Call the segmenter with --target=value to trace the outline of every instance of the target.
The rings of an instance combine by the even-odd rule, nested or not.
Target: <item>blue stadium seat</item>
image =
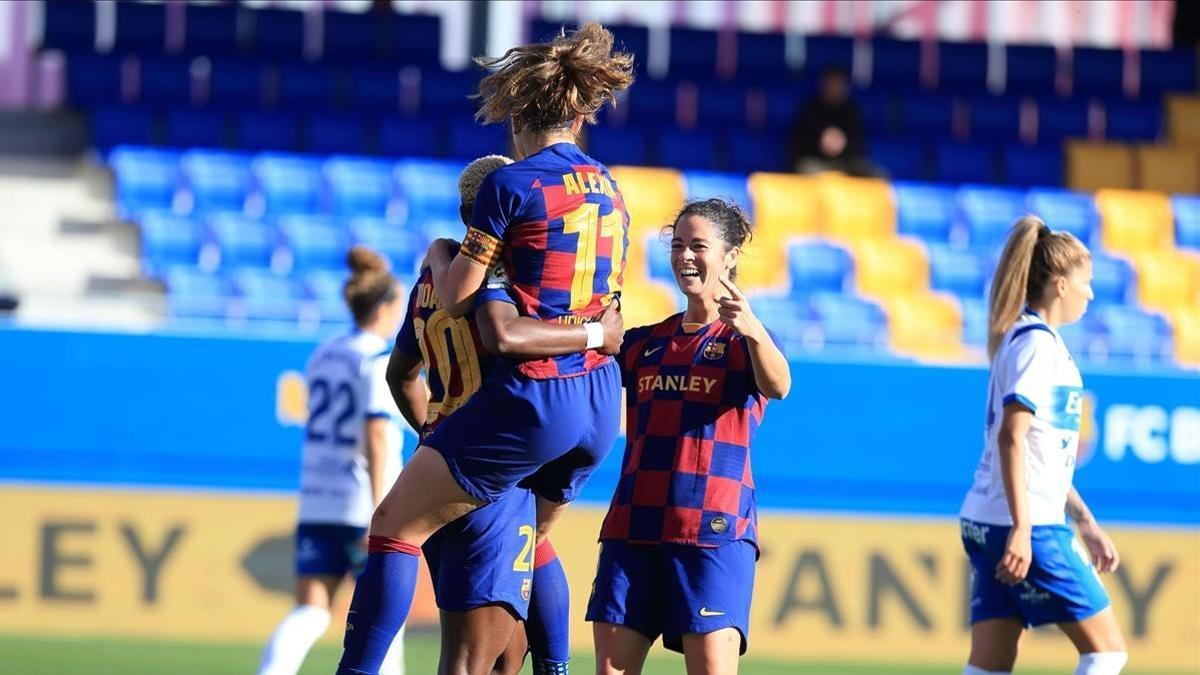
[[[975,140],[995,140],[1010,141],[1019,137],[1021,117],[1021,103],[1019,98],[1007,96],[975,96],[970,101],[970,137]]]
[[[141,236],[141,256],[143,273],[150,278],[159,278],[169,268],[175,266],[198,266],[200,261],[200,250],[205,238],[205,228],[203,224],[194,220],[178,216],[168,211],[148,210],[140,214],[138,223]]]
[[[715,130],[731,127],[745,127],[747,123],[747,93],[745,88],[739,85],[733,84],[710,83],[698,85],[697,100],[697,119],[699,127]]]
[[[908,93],[901,98],[902,122],[902,129],[913,136],[929,136],[935,138],[949,138],[952,129],[954,114],[954,99],[947,95],[918,93]]]
[[[322,166],[332,214],[341,217],[367,216],[381,218],[387,215],[393,197],[394,181],[394,165],[387,161],[348,156],[335,156],[326,160]]]
[[[138,107],[103,105],[92,110],[89,118],[92,146],[103,152],[122,144],[139,145],[149,145],[159,141],[156,131],[156,118],[150,110]]]
[[[171,108],[166,115],[166,141],[168,145],[182,148],[193,147],[220,147],[225,145],[227,123],[224,112],[208,108]]]
[[[881,347],[886,345],[887,335],[887,317],[878,305],[854,295],[838,293],[814,293],[809,296],[809,306],[815,319],[819,321],[824,341],[828,345],[838,346]]]
[[[985,42],[938,42],[938,87],[943,90],[963,93],[980,92],[987,88],[988,62],[989,57],[988,46]]]
[[[387,46],[391,59],[396,63],[417,65],[424,67],[436,67],[439,62],[441,50],[441,20],[439,16],[431,14],[409,14],[393,13],[387,23],[388,35]]]
[[[253,50],[258,56],[284,60],[298,60],[303,58],[305,33],[305,16],[303,11],[274,8],[261,8],[256,10],[246,10],[252,18],[252,40]]]
[[[988,332],[988,309],[987,302],[982,298],[959,297],[959,301],[963,322],[963,342],[968,345],[978,347],[986,347]]]
[[[291,271],[305,272],[316,269],[342,269],[345,265],[345,258],[349,245],[348,232],[335,224],[329,218],[321,216],[293,215],[281,216],[278,222],[278,227],[284,247],[291,255]]]
[[[140,78],[139,101],[146,104],[165,105],[188,104],[192,99],[191,59],[146,57],[140,57]]]
[[[350,113],[315,112],[309,118],[308,129],[309,151],[320,154],[351,153],[362,153],[366,148],[366,126],[362,117],[356,114]]]
[[[392,115],[387,115],[381,121],[379,131],[379,149],[382,154],[393,157],[432,157],[439,153],[435,123],[429,118],[409,118]]]
[[[1004,172],[1007,183],[1019,186],[1030,186],[1037,185],[1050,186],[1061,185],[1063,181],[1063,158],[1061,146],[1054,145],[1027,146],[1015,144],[1005,145],[1003,153]]]
[[[885,91],[870,89],[866,90],[856,90],[850,96],[859,109],[865,129],[872,133],[891,132],[900,129],[900,116],[899,106],[895,96]]]
[[[709,81],[717,78],[718,34],[715,30],[709,30],[678,27],[671,27],[669,31],[669,72],[671,77],[693,80],[699,82]]]
[[[749,300],[757,316],[761,317],[771,328],[776,337],[785,344],[785,349],[791,350],[796,343],[803,345],[806,338],[811,339],[815,323],[806,298],[797,296],[756,294]],[[671,278],[670,283],[675,283]]]
[[[683,169],[704,169],[713,170],[717,168],[716,143],[713,135],[703,131],[684,131],[668,127],[661,130],[655,134],[659,142],[659,157],[661,165]]]
[[[243,106],[257,106],[263,102],[264,67],[260,64],[233,58],[212,58],[209,82],[209,103],[234,107]]]
[[[928,251],[930,270],[930,284],[933,289],[948,292],[960,297],[982,299],[986,296],[985,285],[988,274],[987,266],[980,254],[969,249],[961,249],[942,244],[929,244]]]
[[[1075,47],[1072,52],[1072,96],[1097,95],[1118,95],[1122,93],[1124,64],[1124,53],[1118,49]]]
[[[1034,188],[1028,193],[1027,202],[1029,211],[1041,217],[1052,229],[1070,232],[1088,246],[1093,244],[1100,222],[1093,195],[1068,190],[1044,188]]]
[[[907,180],[924,180],[930,177],[928,166],[927,149],[924,143],[916,140],[880,137],[871,137],[868,143],[868,154],[870,158],[884,168],[892,179]]]
[[[1167,91],[1194,92],[1197,88],[1197,61],[1195,49],[1176,49],[1174,50],[1142,50],[1139,54],[1140,93],[1143,98],[1156,97]]]
[[[600,125],[587,129],[587,153],[607,165],[644,165],[649,164],[646,132],[640,127],[616,128]]]
[[[1003,244],[1016,220],[1027,213],[1026,195],[1025,191],[986,186],[968,185],[960,188],[958,192],[958,209],[961,222],[966,226],[970,245],[978,250],[998,250]]]
[[[463,228],[459,214],[460,197],[457,188],[458,177],[463,168],[461,161],[417,159],[403,159],[396,163],[395,175],[400,198],[406,212],[405,227],[422,230],[422,235],[442,231],[460,236]]]
[[[176,267],[165,272],[165,283],[167,291],[168,311],[171,316],[177,318],[222,318],[226,316],[228,300],[231,293],[227,279],[221,276],[204,273],[192,267]]]
[[[109,105],[121,101],[122,87],[122,57],[109,54],[95,54],[84,52],[79,52],[68,55],[66,66],[66,91],[67,101],[76,109],[88,109],[98,104]]]
[[[792,295],[805,296],[815,292],[843,293],[851,283],[854,266],[853,260],[847,249],[832,243],[821,241],[813,241],[790,245],[788,252],[788,264],[790,272]]]
[[[770,129],[782,131],[790,127],[802,108],[806,105],[814,93],[810,82],[807,86],[804,82],[787,82],[769,85],[763,88],[766,98],[766,126]]]
[[[509,155],[510,134],[506,124],[481,125],[469,117],[451,120],[447,123],[448,139],[448,153],[450,157],[470,160],[484,155],[495,154]]]
[[[1112,139],[1134,141],[1154,141],[1160,136],[1163,123],[1163,108],[1160,100],[1129,101],[1118,99],[1114,99],[1105,102],[1106,120],[1106,137]]]
[[[406,279],[417,272],[417,266],[425,254],[426,244],[423,237],[413,230],[379,218],[354,218],[349,223],[349,230],[355,243],[365,245],[387,257],[397,275]]]
[[[987,183],[995,181],[997,176],[995,147],[989,144],[979,143],[951,143],[943,142],[935,145],[935,163],[937,171],[936,175],[938,180],[951,183]]]
[[[1010,44],[1005,47],[1006,73],[1005,94],[1049,94],[1054,92],[1058,66],[1058,56],[1054,47],[1039,45],[1024,45]]]
[[[1087,101],[1080,99],[1069,99],[1063,100],[1050,97],[1045,97],[1038,100],[1038,140],[1043,143],[1059,141],[1067,137],[1087,137],[1089,129],[1089,114]]]
[[[116,148],[109,154],[108,163],[114,172],[116,200],[119,216],[124,219],[132,219],[145,209],[167,209],[171,207],[179,177],[180,155],[174,151],[143,147],[122,146]]]
[[[685,171],[683,175],[686,198],[690,200],[698,199],[719,198],[731,200],[743,209],[750,217],[753,223],[753,204],[748,192],[747,177],[743,174],[726,173],[706,171]]]
[[[758,33],[739,31],[737,35],[736,70],[736,80],[743,83],[756,84],[774,81],[789,73],[786,58],[786,36],[781,33]]]
[[[370,11],[354,12],[326,10],[323,14],[323,39],[322,58],[327,61],[364,62],[380,59],[384,51],[382,41],[383,33],[376,14]]]
[[[343,293],[344,285],[348,277],[347,271],[317,270],[305,275],[303,283],[307,297],[316,303],[320,319],[323,324],[330,323],[348,323],[352,321],[352,317],[346,305]]]
[[[331,67],[312,64],[285,64],[278,67],[278,105],[283,108],[296,108],[301,109],[330,107],[335,104],[338,85],[336,72]]]
[[[251,167],[258,193],[263,202],[264,212],[271,215],[290,214],[309,214],[317,212],[320,206],[320,198],[323,179],[320,161],[310,157],[280,153],[262,153],[252,160]]]
[[[804,51],[803,70],[806,77],[811,78],[819,77],[825,70],[832,68],[840,69],[848,75],[852,72],[854,63],[854,39],[847,37],[823,35],[812,35],[804,38]]]
[[[676,284],[669,252],[670,248],[669,241],[664,241],[665,237],[661,231],[655,231],[645,236],[644,248],[647,252],[646,258],[649,270],[648,274],[651,279],[660,281],[669,285]]]
[[[220,268],[230,270],[246,267],[268,268],[272,266],[274,254],[277,247],[277,238],[275,229],[267,224],[233,213],[216,213],[208,219],[213,240],[219,253]]]
[[[915,237],[928,242],[949,242],[956,217],[957,205],[957,193],[953,188],[941,185],[898,181],[893,183],[898,231],[901,234]]]
[[[1175,221],[1176,244],[1180,247],[1187,248],[1200,252],[1200,196],[1186,195],[1174,195],[1170,199]]]
[[[246,150],[283,151],[296,149],[298,143],[296,122],[293,116],[283,112],[247,110],[240,113],[238,119],[238,146]]]
[[[238,6],[234,4],[205,5],[194,3],[184,3],[185,29],[185,50],[189,53],[216,56],[234,53],[238,47]]]
[[[629,90],[627,99],[628,111],[628,118],[631,124],[677,124],[677,94],[678,86],[675,81],[659,80],[642,80]]]
[[[400,74],[397,68],[361,66],[350,70],[349,99],[352,106],[357,109],[377,110],[393,113],[400,108]]]
[[[1092,270],[1093,274],[1092,285],[1094,300],[1097,304],[1129,304],[1134,298],[1137,276],[1131,264],[1125,259],[1107,255],[1099,252],[1092,252]]]
[[[1173,361],[1173,337],[1171,328],[1167,321],[1159,314],[1147,312],[1137,307],[1120,305],[1100,305],[1090,309],[1089,316],[1095,324],[1101,328],[1105,336],[1106,350],[1110,359],[1140,362],[1169,363]]]
[[[779,135],[748,131],[743,129],[732,129],[728,137],[728,162],[730,170],[747,173],[755,171],[768,171],[772,172],[787,171],[785,151]]]
[[[125,53],[152,54],[165,52],[166,20],[166,3],[117,2],[115,6],[115,27],[113,43],[114,51]]]
[[[916,89],[919,85],[921,58],[920,43],[916,41],[876,38],[871,42],[872,64],[872,87],[888,87],[902,89]]]
[[[211,150],[194,149],[183,154],[179,162],[184,192],[189,198],[192,213],[205,213],[224,212],[239,213],[243,211],[251,188],[250,158],[243,154]]]
[[[58,2],[42,3],[42,49],[57,49],[66,51],[85,50],[89,51],[94,48],[96,36],[96,3],[89,0],[83,0],[76,2]]]
[[[303,295],[296,282],[289,278],[277,276],[265,270],[257,269],[244,269],[233,272],[230,276],[234,293],[231,313],[250,319],[285,321],[295,321],[300,318]]]
[[[470,96],[476,93],[480,72],[470,70],[457,72],[432,69],[424,69],[421,74],[420,83],[420,109],[423,115],[436,115],[453,114],[465,116],[474,114],[477,104]]]

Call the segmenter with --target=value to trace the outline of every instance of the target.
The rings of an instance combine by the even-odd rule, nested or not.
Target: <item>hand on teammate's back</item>
[[[613,299],[600,315],[599,322],[604,327],[604,342],[601,348],[602,353],[610,355],[617,355],[620,350],[624,336],[624,329],[623,318],[619,310],[619,300]]]

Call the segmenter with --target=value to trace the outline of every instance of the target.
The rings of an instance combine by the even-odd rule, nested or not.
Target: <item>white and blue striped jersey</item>
[[[1032,525],[1064,524],[1066,498],[1071,486],[1078,448],[1082,400],[1082,381],[1078,368],[1058,333],[1028,308],[1005,336],[992,362],[986,416],[984,449],[976,469],[974,482],[962,506],[960,515],[972,521],[1001,525],[1012,525],[999,461],[997,440],[1005,405],[1017,401],[1035,414],[1025,441],[1025,467],[1029,514]]]
[[[385,375],[390,350],[387,341],[373,333],[357,330],[348,334],[330,339],[318,347],[307,362],[306,376],[309,393],[301,476],[299,522],[368,526],[375,507],[367,467],[365,433],[367,419],[386,417],[389,421],[387,464],[385,471],[385,489],[390,488],[400,470],[401,435],[397,423],[399,412],[387,386]]]

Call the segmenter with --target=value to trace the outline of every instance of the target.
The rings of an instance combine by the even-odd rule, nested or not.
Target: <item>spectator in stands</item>
[[[845,71],[832,67],[822,74],[818,95],[808,101],[800,110],[793,122],[789,134],[789,163],[798,173],[813,173],[825,171],[837,171],[856,176],[880,176],[883,172],[866,158],[863,126],[861,113],[849,95],[849,82]]]

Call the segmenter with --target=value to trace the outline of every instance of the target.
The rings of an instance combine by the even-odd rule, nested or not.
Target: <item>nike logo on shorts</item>
[[[715,611],[709,610],[705,607],[701,607],[698,614],[702,617],[711,617],[720,616],[724,615],[724,612]]]

